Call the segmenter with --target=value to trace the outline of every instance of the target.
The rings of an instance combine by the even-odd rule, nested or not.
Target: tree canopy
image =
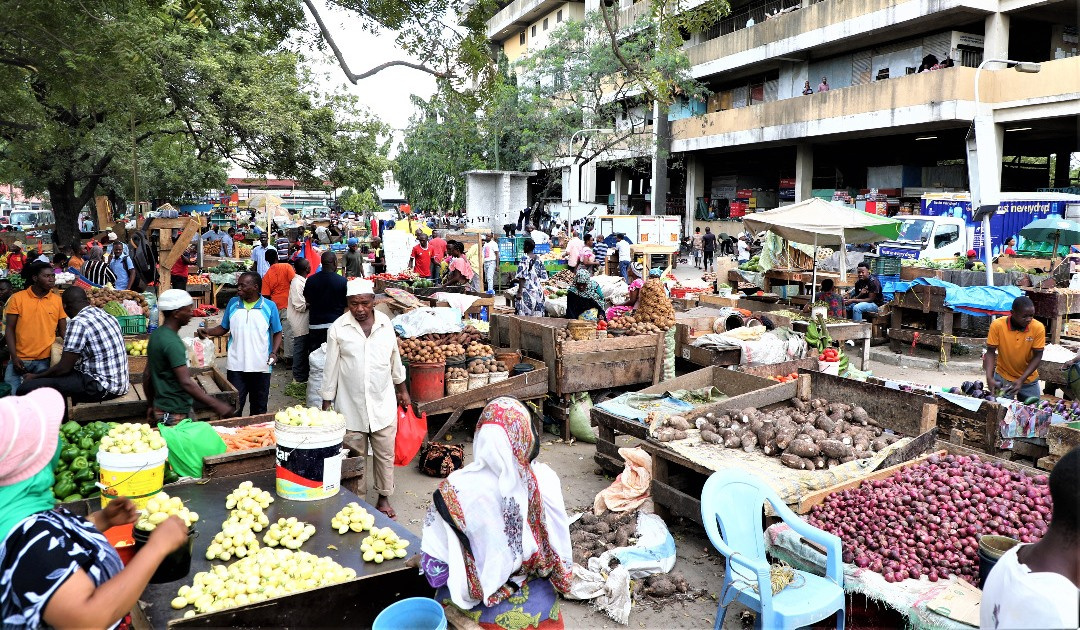
[[[83,0],[74,3],[45,0],[0,0],[5,22],[0,34],[0,174],[31,192],[48,191],[57,219],[57,236],[65,243],[75,236],[77,212],[105,186],[120,194],[133,194],[136,159],[142,191],[167,195],[199,192],[222,182],[224,161],[230,160],[250,171],[297,179],[301,184],[320,188],[324,179],[363,190],[378,183],[387,166],[386,127],[356,107],[355,99],[339,94],[320,94],[300,55],[289,47],[289,34],[306,26],[302,5],[294,0]]]

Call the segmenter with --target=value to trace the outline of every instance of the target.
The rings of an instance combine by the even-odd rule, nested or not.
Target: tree
[[[304,186],[321,187],[325,178],[363,190],[379,180],[386,165],[385,127],[357,109],[353,100],[339,94],[318,94],[311,76],[301,68],[301,57],[287,47],[289,34],[305,25],[302,7],[293,0],[170,0],[132,3],[125,0],[86,0],[60,3],[49,0],[0,0],[5,26],[0,32],[0,137],[0,157],[5,173],[31,192],[48,191],[57,219],[57,236],[63,243],[75,238],[77,212],[106,184],[133,196],[133,145],[148,178],[140,188],[175,193],[180,189],[168,174],[187,171],[203,182],[220,181],[222,161],[230,160],[250,171],[297,179]]]

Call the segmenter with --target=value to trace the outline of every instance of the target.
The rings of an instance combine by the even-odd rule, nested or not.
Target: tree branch
[[[104,175],[105,170],[114,157],[110,154],[106,154],[96,163],[93,169],[93,173],[89,178],[82,190],[76,197],[74,208],[82,208],[92,198],[100,180]]]
[[[353,73],[349,67],[340,48],[322,19],[320,14],[311,0],[303,0],[305,5],[314,18],[322,35],[332,50],[341,68],[349,81],[355,84],[388,68],[396,66],[402,66],[425,72],[440,78],[449,78],[449,74],[434,69],[422,64],[409,62],[400,60],[384,63],[358,74]]]
[[[607,32],[609,37],[613,53],[618,61],[626,70],[631,76],[638,76],[641,89],[649,96],[650,100],[657,100],[653,91],[646,81],[640,80],[638,71],[622,53],[618,40],[618,31],[617,26],[612,25],[610,17],[604,3],[600,2],[599,9]]]

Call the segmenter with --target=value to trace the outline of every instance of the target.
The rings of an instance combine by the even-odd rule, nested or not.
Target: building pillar
[[[692,228],[696,211],[697,199],[705,196],[705,166],[704,159],[693,154],[688,154],[685,160],[686,176],[685,199],[684,236],[693,233]]]
[[[1071,186],[1070,177],[1070,170],[1072,153],[1070,148],[1063,148],[1055,153],[1055,169],[1053,175],[1053,187],[1059,188],[1063,188]]]
[[[619,10],[630,8],[635,2],[635,0],[619,0]]]
[[[1009,27],[1010,19],[1008,15],[1003,13],[992,13],[986,17],[984,28],[984,40],[983,59],[1008,59],[1009,43]]]
[[[813,159],[813,145],[808,143],[801,143],[797,145],[796,162],[796,194],[796,203],[812,198],[812,184],[814,168]]]
[[[654,146],[652,154],[651,193],[650,215],[666,215],[666,205],[669,188],[668,159],[670,153],[671,141],[670,123],[668,119],[668,110],[658,102],[654,102]]]

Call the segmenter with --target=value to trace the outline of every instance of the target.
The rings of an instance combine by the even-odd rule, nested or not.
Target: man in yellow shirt
[[[992,383],[1003,390],[1004,396],[1023,400],[1040,397],[1037,368],[1041,361],[1045,344],[1045,326],[1034,319],[1034,305],[1029,297],[1021,296],[1014,299],[1009,316],[996,319],[991,324],[987,340],[987,351],[983,359],[988,387]]]
[[[11,357],[5,375],[5,381],[12,387],[12,394],[21,386],[23,374],[45,372],[50,366],[51,349],[55,338],[65,336],[67,317],[63,308],[60,296],[52,291],[55,283],[55,273],[50,263],[32,262],[24,270],[23,275],[30,287],[11,296],[6,305],[6,323],[5,340]]]

